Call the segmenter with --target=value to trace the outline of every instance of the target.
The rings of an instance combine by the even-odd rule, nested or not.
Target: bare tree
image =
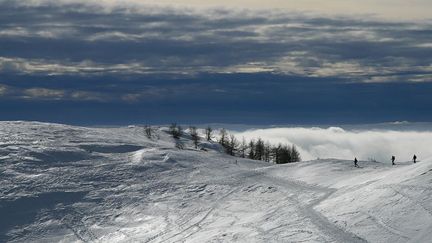
[[[248,158],[251,159],[255,159],[255,141],[252,139],[253,140],[249,141],[249,151]]]
[[[229,137],[229,139],[226,145],[226,149],[228,154],[234,156],[236,151],[238,148],[238,141],[235,136],[231,134]]]
[[[219,142],[223,147],[226,147],[228,141],[226,140],[228,140],[228,136],[227,132],[223,127],[220,131],[220,135]]]
[[[290,151],[291,157],[291,161],[289,162],[300,162],[301,160],[300,154],[297,149],[295,145],[292,145]]]
[[[258,160],[263,160],[264,158],[264,141],[260,138],[258,138],[257,142],[255,144],[255,159]]]
[[[273,162],[277,164],[281,163],[280,162],[280,160],[281,152],[283,148],[282,144],[279,143],[277,146],[272,147],[272,154]]]
[[[145,125],[144,127],[145,133],[147,138],[152,139],[152,135],[153,131],[152,127],[148,125]]]
[[[199,142],[200,138],[197,131],[197,128],[193,126],[191,126],[190,129],[190,134],[196,150],[198,147]]]
[[[174,137],[172,138],[179,139],[182,134],[183,131],[182,130],[181,126],[180,126],[175,123],[171,124],[171,125],[169,129],[169,133]]]
[[[267,140],[264,145],[264,151],[263,160],[267,162],[270,162],[271,156],[271,150],[272,148],[269,142]]]
[[[243,158],[247,157],[246,156],[246,151],[248,147],[248,145],[244,137],[242,137],[242,140],[240,144],[239,143],[239,148],[240,156]]]
[[[212,136],[213,130],[209,125],[205,130],[205,134],[207,141],[211,141],[212,140]]]

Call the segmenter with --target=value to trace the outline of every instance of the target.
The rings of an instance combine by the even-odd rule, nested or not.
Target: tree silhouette
[[[181,126],[177,125],[176,123],[172,123],[169,129],[169,133],[174,137],[172,138],[178,139],[180,138],[183,132]]]
[[[205,134],[207,141],[211,141],[212,140],[212,136],[213,130],[209,125],[205,130]]]
[[[190,129],[190,134],[196,150],[198,147],[199,142],[200,138],[197,131],[197,128],[193,126],[191,126]]]

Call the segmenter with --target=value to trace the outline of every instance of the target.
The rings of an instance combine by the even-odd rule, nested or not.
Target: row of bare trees
[[[240,142],[233,134],[229,134],[226,129],[222,128],[219,133],[219,137],[218,141],[225,149],[228,154],[234,156],[239,156],[243,158],[247,158],[255,160],[260,160],[280,164],[296,162],[302,161],[301,160],[300,154],[295,145],[290,146],[281,144],[275,145],[270,144],[268,141],[265,141],[260,138],[248,141],[243,137]],[[207,127],[205,131],[206,137],[208,141],[212,140],[212,133],[213,131],[211,127]]]
[[[176,124],[177,123],[173,123],[169,128],[169,133],[174,137],[172,138],[179,139],[183,134],[183,130],[181,126]],[[199,142],[201,138],[200,137],[197,128],[193,126],[190,126],[189,129],[189,133],[196,149],[198,148]]]
[[[281,164],[301,161],[300,154],[295,145],[290,146],[282,144],[274,145],[271,144],[267,141],[265,141],[260,138],[247,141],[244,137],[240,142],[233,134],[229,134],[223,127],[219,132],[219,136],[216,140],[225,150],[227,154],[255,160],[259,160]],[[169,128],[169,133],[177,140],[183,135],[183,131],[182,127],[174,123]],[[197,149],[201,138],[196,127],[192,126],[189,129],[189,134],[193,142],[196,149]],[[209,125],[204,131],[204,136],[207,141],[213,141],[214,137],[214,131]],[[146,135],[151,137],[151,129],[146,126]]]

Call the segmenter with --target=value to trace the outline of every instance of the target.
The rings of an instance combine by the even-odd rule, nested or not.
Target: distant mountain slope
[[[417,164],[405,163],[394,166],[368,162],[360,162],[361,168],[354,168],[351,161],[323,160],[276,166],[265,163],[232,157],[222,153],[218,144],[203,142],[200,146],[206,149],[194,149],[187,134],[180,139],[184,149],[175,148],[177,142],[166,133],[167,128],[157,128],[153,139],[146,138],[143,127],[90,128],[31,122],[0,122],[0,241],[19,242],[25,241],[44,242],[297,242],[428,242],[432,237],[432,160],[424,160]]]

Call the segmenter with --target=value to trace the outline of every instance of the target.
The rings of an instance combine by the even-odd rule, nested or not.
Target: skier
[[[392,165],[395,165],[394,160],[395,162],[395,156],[393,156],[391,157]]]
[[[416,159],[417,161],[417,156],[414,154],[413,158],[413,162],[416,163],[417,162]]]
[[[356,157],[354,160],[354,166],[356,167],[360,167],[358,165],[358,161]]]

